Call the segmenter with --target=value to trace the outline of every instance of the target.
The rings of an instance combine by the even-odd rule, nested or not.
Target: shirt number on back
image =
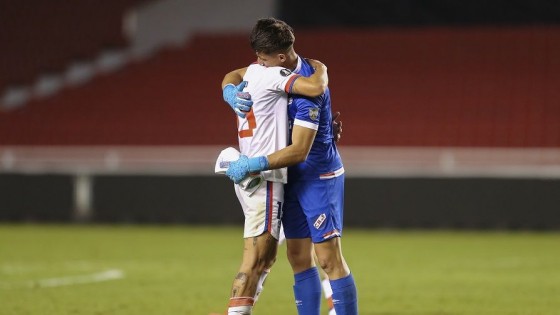
[[[246,118],[246,119],[248,123],[248,129],[243,129],[238,131],[239,138],[253,137],[253,131],[257,126],[255,117],[253,111],[252,107],[251,110],[247,113]]]

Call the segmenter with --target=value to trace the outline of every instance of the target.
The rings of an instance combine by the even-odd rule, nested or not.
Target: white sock
[[[234,298],[230,298],[230,300],[228,310],[228,315],[251,315],[253,306],[254,304],[254,299],[250,297],[238,297]]]
[[[255,303],[258,299],[260,295],[260,294],[264,288],[264,283],[270,271],[270,269],[266,269],[261,275],[258,282],[255,295],[254,297],[254,301]]]

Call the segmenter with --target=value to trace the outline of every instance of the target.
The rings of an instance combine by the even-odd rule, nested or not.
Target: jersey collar
[[[302,60],[300,56],[298,54],[297,60],[297,64],[296,68],[291,72],[298,73],[301,71],[302,65]]]

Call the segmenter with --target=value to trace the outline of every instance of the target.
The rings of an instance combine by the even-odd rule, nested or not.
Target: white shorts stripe
[[[319,176],[320,179],[329,179],[337,177],[341,175],[345,172],[343,167],[342,167],[332,172],[326,173]]]

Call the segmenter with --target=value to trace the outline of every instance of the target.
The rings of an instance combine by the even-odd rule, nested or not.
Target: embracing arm
[[[226,74],[223,79],[222,84],[222,90],[226,85],[231,84],[237,85],[239,84],[243,81],[243,77],[247,71],[247,67],[243,68],[242,68],[234,70]]]
[[[305,161],[311,149],[316,134],[316,130],[304,127],[294,124],[292,134],[292,144],[267,156],[268,162],[268,169],[277,169],[294,165]]]
[[[328,81],[327,68],[324,64],[316,60],[311,59],[307,59],[308,61],[315,70],[315,73],[309,77],[305,77],[301,76],[296,79],[290,93],[297,94],[312,97],[316,97],[321,95],[326,92],[326,89],[328,85]]]
[[[328,83],[327,67],[319,61],[308,58],[308,62],[315,68],[315,73],[309,77],[298,76],[293,85],[290,92],[296,94],[312,97],[316,97],[325,93]],[[231,71],[224,76],[222,83],[222,89],[229,84],[237,85],[241,83],[247,70],[247,67]]]

